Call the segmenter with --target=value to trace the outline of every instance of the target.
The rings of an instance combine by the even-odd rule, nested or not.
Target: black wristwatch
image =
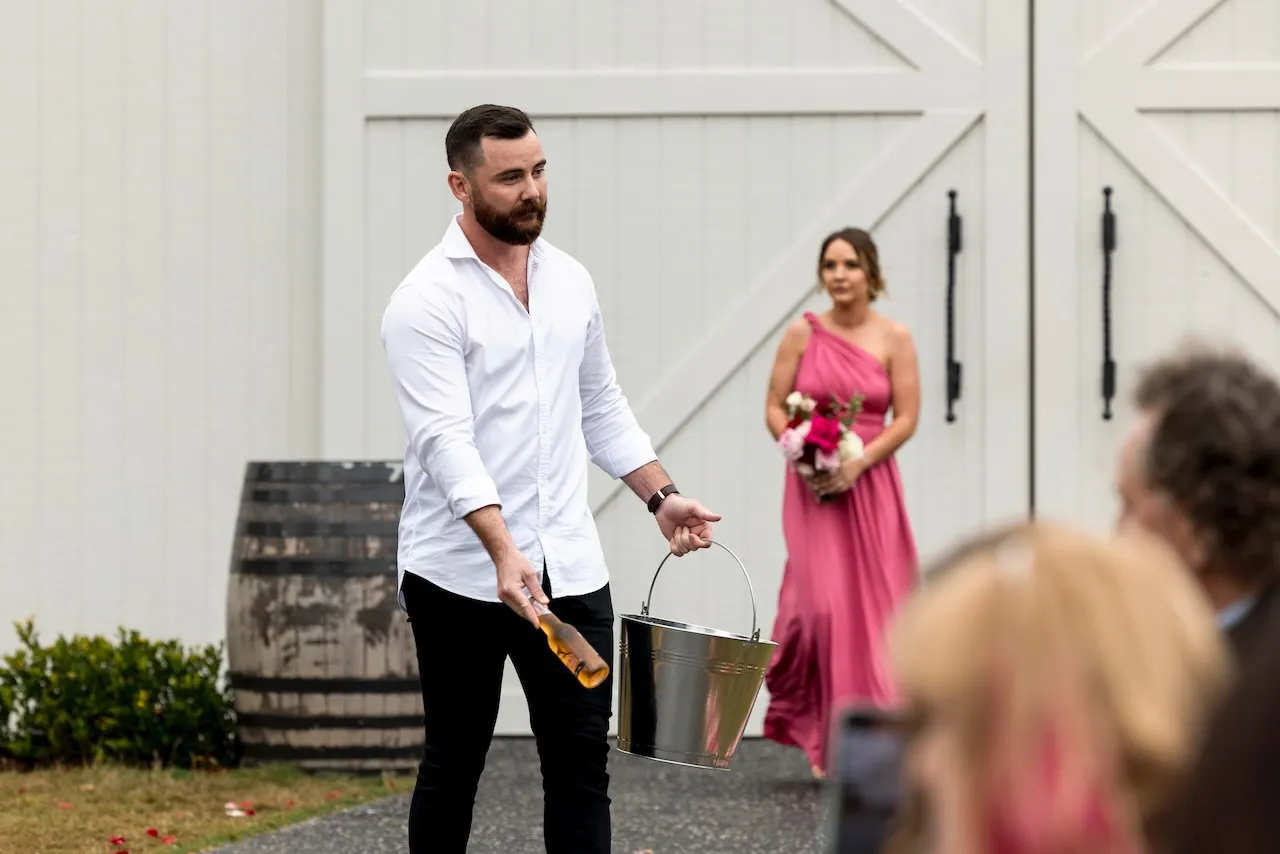
[[[647,502],[647,509],[652,514],[656,514],[659,507],[666,497],[673,494],[679,494],[674,484],[668,484],[657,491]]]

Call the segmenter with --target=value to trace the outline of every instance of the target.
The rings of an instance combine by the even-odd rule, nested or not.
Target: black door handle
[[[1112,420],[1112,404],[1116,391],[1116,364],[1112,356],[1111,336],[1112,332],[1111,313],[1112,267],[1112,256],[1116,247],[1116,218],[1111,206],[1112,187],[1103,187],[1104,207],[1102,218],[1103,279],[1102,307],[1103,343],[1102,382],[1103,411],[1102,416],[1104,420]]]
[[[956,210],[957,191],[953,189],[948,192],[950,203],[948,222],[948,249],[946,317],[946,389],[947,397],[946,420],[950,424],[956,421],[954,405],[961,397],[962,383],[962,364],[955,359],[955,311],[956,257],[962,249],[961,219]]]

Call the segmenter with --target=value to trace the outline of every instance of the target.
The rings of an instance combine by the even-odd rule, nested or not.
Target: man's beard
[[[508,212],[500,211],[477,193],[473,196],[472,205],[476,221],[497,240],[512,245],[527,245],[533,243],[540,235],[546,215],[546,200],[529,200],[521,203]]]

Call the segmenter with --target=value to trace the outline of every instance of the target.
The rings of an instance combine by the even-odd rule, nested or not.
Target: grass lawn
[[[95,854],[200,851],[364,802],[411,791],[412,778],[311,776],[287,766],[232,770],[219,772],[153,771],[108,766],[0,774],[0,851],[27,854]],[[244,816],[228,816],[227,802],[238,804]]]

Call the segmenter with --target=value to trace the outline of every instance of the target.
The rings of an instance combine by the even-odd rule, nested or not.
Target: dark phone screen
[[[903,796],[903,765],[905,753],[905,739],[896,717],[891,713],[875,710],[853,710],[842,714],[836,726],[833,761],[828,786],[830,854],[872,854],[878,852],[891,835]]]

